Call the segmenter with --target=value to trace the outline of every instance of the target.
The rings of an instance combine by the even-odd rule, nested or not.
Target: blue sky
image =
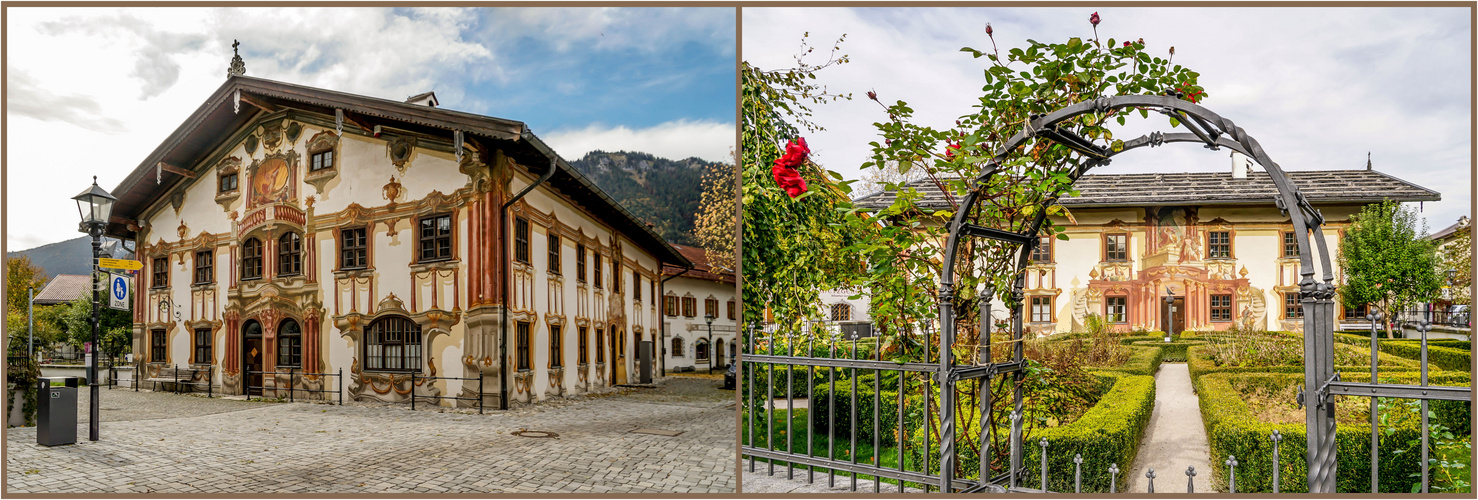
[[[248,75],[394,100],[434,89],[443,107],[525,122],[568,160],[595,149],[643,151],[675,159],[695,156],[712,161],[727,161],[734,142],[736,33],[734,8],[303,8],[9,8],[7,22],[7,175],[4,198],[8,208],[42,208],[34,217],[10,217],[6,227],[7,249],[14,251],[75,237],[76,214],[69,198],[86,187],[94,174],[110,190],[224,81],[233,40],[239,40]],[[56,155],[86,143],[92,155]]]

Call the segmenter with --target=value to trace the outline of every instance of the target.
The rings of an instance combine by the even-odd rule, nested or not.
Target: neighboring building
[[[1470,219],[1466,216],[1460,216],[1457,222],[1427,237],[1436,243],[1439,255],[1449,246],[1457,243],[1458,238],[1462,236],[1462,231],[1467,231],[1471,235],[1472,228],[1470,224]],[[1447,323],[1446,313],[1455,302],[1451,287],[1444,287],[1439,298],[1430,304],[1431,310],[1436,311],[1440,317],[1435,320],[1441,323]],[[1439,273],[1466,274],[1471,274],[1471,269],[1438,269]],[[1460,282],[1471,282],[1471,280],[1456,280]],[[1447,277],[1450,283],[1453,277]]]
[[[69,303],[88,294],[92,285],[92,277],[88,275],[73,275],[63,274],[53,277],[33,298],[32,303],[37,306],[57,305]]]
[[[1081,195],[1060,200],[1074,219],[1054,216],[1052,221],[1066,229],[1067,241],[1046,237],[1026,270],[1025,329],[1042,334],[1082,330],[1088,314],[1102,315],[1118,330],[1164,330],[1173,320],[1175,331],[1225,329],[1242,320],[1256,328],[1302,331],[1302,310],[1299,303],[1299,263],[1291,220],[1274,206],[1275,187],[1265,171],[1248,172],[1235,159],[1231,173],[1085,174],[1075,185]],[[1409,202],[1440,200],[1439,193],[1372,170],[1289,171],[1292,180],[1326,219],[1323,233],[1331,256],[1337,255],[1344,229],[1364,205],[1388,199]],[[919,205],[932,209],[946,208],[948,203],[932,181],[923,180],[908,184],[923,195]],[[857,199],[861,207],[880,208],[892,204],[895,193],[886,192]],[[1364,316],[1363,310],[1339,308],[1342,319]],[[1174,293],[1174,314],[1167,313],[1166,292]],[[1335,265],[1336,284],[1344,279]]]
[[[736,279],[733,272],[714,268],[710,265],[704,249],[686,246],[672,245],[692,263],[692,269],[669,265],[663,269],[663,310],[665,329],[663,356],[664,372],[722,369],[735,359],[738,349],[735,333],[739,309],[735,292]]]
[[[688,266],[690,262],[561,159],[521,122],[437,108],[434,95],[425,94],[400,102],[247,77],[233,69],[224,84],[120,184],[108,235],[135,240],[138,258],[146,265],[136,278],[134,351],[142,361],[145,378],[170,366],[213,368],[212,381],[226,394],[274,392],[294,380],[298,389],[334,388],[333,377],[295,373],[343,373],[346,398],[405,402],[411,395],[476,397],[481,377],[484,403],[496,408],[506,368],[509,400],[522,403],[596,391],[636,379],[637,345],[658,335],[657,282],[662,265]],[[427,377],[468,377],[474,380],[410,380],[411,371]],[[502,205],[526,191],[503,218]]]

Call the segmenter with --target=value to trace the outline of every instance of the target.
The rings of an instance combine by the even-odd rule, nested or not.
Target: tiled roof
[[[89,275],[67,275],[63,274],[55,277],[37,293],[33,302],[37,305],[51,305],[71,302],[89,293],[92,279]]]
[[[705,249],[696,247],[672,244],[674,248],[678,250],[681,255],[692,262],[694,268],[681,276],[687,278],[691,278],[732,284],[736,282],[733,272],[722,271],[715,273],[713,268],[709,263]],[[667,265],[663,268],[663,276],[672,276],[681,273],[685,269],[679,266]]]
[[[1086,174],[1074,184],[1080,192],[1079,196],[1061,198],[1060,203],[1065,206],[1075,207],[1161,206],[1174,205],[1229,205],[1272,204],[1277,190],[1266,171],[1252,171],[1243,179],[1233,179],[1229,172],[1111,174]],[[1391,199],[1405,202],[1441,200],[1439,193],[1380,172],[1368,170],[1289,171],[1290,177],[1308,199],[1315,204],[1342,203],[1368,203]],[[929,178],[908,183],[922,195],[918,203],[923,209],[947,209],[948,204],[937,186]],[[896,197],[894,192],[882,192],[861,197],[855,201],[860,207],[878,209],[891,205]]]
[[[1450,226],[1429,236],[1428,239],[1435,240],[1443,240],[1454,234],[1460,227],[1466,224],[1466,217],[1460,217],[1460,220]]]

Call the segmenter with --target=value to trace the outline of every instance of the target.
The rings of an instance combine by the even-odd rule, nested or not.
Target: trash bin
[[[77,427],[77,397],[79,377],[40,377],[38,385],[37,444],[48,446],[70,445],[76,443]],[[62,386],[52,386],[53,381],[61,382]]]

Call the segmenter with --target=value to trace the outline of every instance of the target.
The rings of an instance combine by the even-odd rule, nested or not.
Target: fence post
[[[177,364],[173,366],[173,371],[176,393],[179,394],[180,392],[179,378],[178,377],[179,373]]]
[[[1048,489],[1047,484],[1047,453],[1048,441],[1042,437],[1039,443],[1041,450],[1041,466],[1040,473],[1041,479],[1040,484],[1040,488],[1043,493],[1047,492]]]
[[[1230,476],[1229,487],[1230,493],[1236,493],[1236,467],[1238,463],[1234,456],[1230,455],[1226,462],[1229,468]]]
[[[1081,453],[1075,455],[1074,460],[1075,465],[1074,493],[1081,493],[1081,465],[1083,461]]]
[[[338,384],[338,393],[339,405],[342,406],[343,402],[343,390],[342,365],[338,370],[338,376],[337,374]]]
[[[410,382],[411,382],[409,391],[411,402],[411,408],[414,412],[416,405],[415,383],[416,381],[416,372],[411,372]],[[393,374],[392,379],[393,381]]]
[[[1116,476],[1120,471],[1117,467],[1117,463],[1112,463],[1108,470],[1111,474],[1110,489],[1110,493],[1116,493]]]
[[[477,379],[479,383],[478,398],[478,407],[479,415],[483,414],[484,404],[484,400],[485,398],[483,394],[484,386],[483,378],[479,371]]]
[[[1146,474],[1147,479],[1148,477],[1147,493],[1154,493],[1154,485],[1153,480],[1156,476],[1153,468],[1149,468]]]
[[[1275,429],[1272,434],[1273,448],[1273,470],[1272,474],[1273,482],[1273,493],[1280,493],[1280,471],[1281,467],[1279,461],[1279,444],[1282,438],[1280,432]]]
[[[1194,478],[1197,474],[1193,466],[1189,466],[1185,473],[1188,478],[1187,489],[1187,493],[1194,493]]]
[[[207,378],[208,394],[208,398],[213,398],[213,366],[207,366]]]
[[[289,376],[289,388],[290,402],[295,402],[294,392],[295,386],[295,368],[290,367]]]

